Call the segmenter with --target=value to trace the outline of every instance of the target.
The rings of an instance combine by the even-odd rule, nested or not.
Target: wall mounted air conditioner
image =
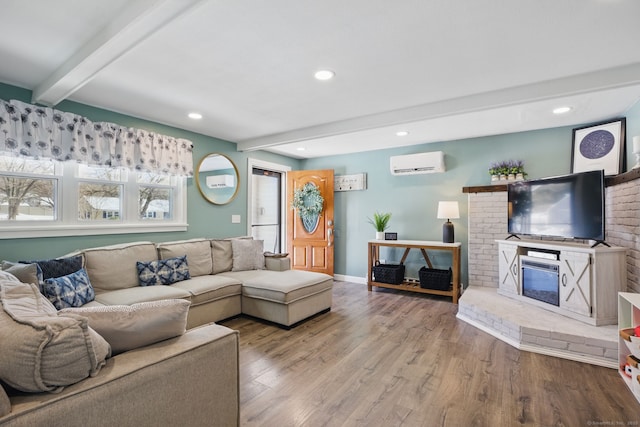
[[[445,172],[444,154],[441,150],[436,152],[430,152],[390,157],[390,170],[393,175],[411,175],[416,174],[439,173]]]
[[[235,187],[235,181],[233,175],[213,175],[206,177],[206,186],[211,189],[216,188]]]

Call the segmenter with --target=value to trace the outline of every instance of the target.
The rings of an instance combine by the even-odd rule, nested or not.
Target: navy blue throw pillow
[[[82,255],[72,257],[55,259],[24,261],[20,261],[18,262],[27,264],[36,263],[40,268],[44,279],[60,277],[68,275],[78,271],[83,267]]]

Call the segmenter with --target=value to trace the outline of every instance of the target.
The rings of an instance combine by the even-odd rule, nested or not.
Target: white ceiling
[[[3,0],[0,48],[0,81],[33,90],[35,102],[52,105],[68,99],[236,142],[239,150],[265,149],[298,158],[315,157],[544,128],[583,124],[619,117],[640,99],[640,1],[634,0],[238,0]],[[335,79],[323,82],[313,79],[314,72],[325,67],[336,72]],[[574,107],[567,115],[554,116],[550,110],[563,104]],[[196,122],[186,117],[190,111],[200,112],[204,118]],[[397,130],[409,130],[409,136],[396,137]]]

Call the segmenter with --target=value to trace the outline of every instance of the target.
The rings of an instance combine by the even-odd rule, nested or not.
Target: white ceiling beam
[[[33,90],[32,102],[52,106],[57,104],[68,97],[87,83],[101,70],[117,60],[140,43],[205,0],[138,0],[129,3],[129,7],[122,11],[110,24],[103,28],[68,59],[54,72]]]
[[[526,85],[456,98],[380,113],[343,120],[237,142],[237,151],[252,151],[274,147],[281,145],[391,126],[440,118],[448,116],[481,111],[539,101],[640,84],[640,62],[629,65]]]

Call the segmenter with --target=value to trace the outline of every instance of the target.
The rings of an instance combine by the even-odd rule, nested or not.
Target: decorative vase
[[[524,174],[522,173],[517,173],[516,176],[516,180],[524,180]]]
[[[384,240],[384,234],[386,233],[382,232],[376,232],[376,240]]]
[[[495,174],[493,175],[491,175],[491,180],[492,182],[500,180],[499,179],[499,175]]]
[[[516,176],[514,175],[516,174],[510,173],[507,178],[509,180],[515,180]]]
[[[507,180],[507,176],[506,174],[502,174],[499,176],[501,181],[505,181]]]

